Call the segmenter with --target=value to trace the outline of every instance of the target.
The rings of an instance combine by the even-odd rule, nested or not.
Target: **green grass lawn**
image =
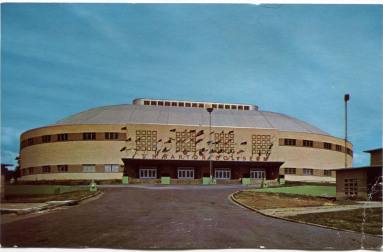
[[[366,208],[365,211],[365,219],[363,216],[363,209],[322,213],[315,213],[292,216],[288,217],[290,219],[296,220],[328,226],[338,228],[356,231],[361,232],[363,223],[364,232],[377,235],[382,235],[382,208]],[[363,220],[365,220],[364,225]]]
[[[259,192],[264,192],[281,193],[312,196],[331,197],[335,197],[336,195],[336,189],[335,185],[326,185],[322,186],[318,185],[305,185],[301,186],[281,187],[275,188],[271,188],[253,189],[254,191]]]

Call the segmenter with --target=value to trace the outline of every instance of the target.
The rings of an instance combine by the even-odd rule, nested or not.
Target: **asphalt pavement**
[[[203,249],[250,248],[315,250],[326,249],[360,249],[363,236],[357,233],[334,230],[267,217],[234,204],[228,197],[231,193],[244,188],[241,186],[108,186],[102,187],[104,194],[97,199],[85,201],[78,205],[43,213],[39,213],[13,220],[2,221],[1,230],[1,247],[11,247],[15,245],[19,247],[90,248],[139,249]],[[381,237],[366,235],[363,243],[365,249],[379,249],[382,245]]]

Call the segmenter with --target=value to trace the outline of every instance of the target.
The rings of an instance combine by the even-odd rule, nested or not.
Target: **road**
[[[231,186],[176,186],[160,187],[156,186],[122,187],[102,187],[104,194],[98,199],[46,213],[33,215],[1,224],[1,246],[8,247],[16,245],[20,247],[93,248],[150,249],[158,248],[163,249],[256,248],[281,249],[361,249],[361,234],[333,230],[276,219],[264,216],[236,205],[228,198],[229,194],[240,188]],[[363,247],[376,249],[382,246],[381,238],[367,235]]]

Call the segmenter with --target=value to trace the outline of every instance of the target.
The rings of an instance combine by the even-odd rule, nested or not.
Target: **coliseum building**
[[[120,180],[126,183],[189,183],[196,184],[209,183],[210,174],[216,183],[256,183],[260,181],[276,182],[279,175],[285,175],[285,180],[324,181],[335,181],[335,169],[344,168],[346,155],[349,168],[352,162],[352,145],[348,142],[345,150],[344,139],[335,137],[307,123],[283,114],[258,110],[256,105],[145,99],[135,99],[132,104],[98,107],[68,117],[54,124],[26,131],[21,136],[20,152],[21,180],[28,181],[54,180],[58,181],[71,180]],[[210,114],[206,108],[212,108]]]

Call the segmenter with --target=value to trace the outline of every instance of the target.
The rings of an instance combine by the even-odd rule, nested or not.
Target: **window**
[[[184,167],[186,168],[178,168],[178,179],[194,179],[194,168],[188,168]]]
[[[230,169],[222,168],[220,169],[215,169],[215,178],[218,179],[230,179],[231,177],[231,171]]]
[[[86,132],[84,133],[83,134],[83,140],[95,140],[96,138],[96,133],[92,132]]]
[[[116,132],[105,132],[105,139],[118,139],[118,133]]]
[[[51,136],[49,135],[45,135],[43,136],[42,137],[42,142],[45,143],[51,142]]]
[[[245,110],[249,110],[251,108],[249,106],[245,106],[244,109]]]
[[[204,108],[204,104],[200,103],[199,106],[199,108]]]
[[[238,110],[243,110],[243,106],[239,105],[241,106],[238,106]]]
[[[170,106],[170,102],[165,102],[165,106]]]
[[[176,107],[177,106],[177,102],[172,102],[172,106]]]
[[[87,172],[85,173],[92,172],[96,172],[96,165],[94,164],[86,164],[82,165],[82,168],[83,172]]]
[[[324,170],[324,176],[331,176],[332,172],[331,174],[331,170]]]
[[[225,133],[223,132],[214,134],[214,142],[212,143],[214,148],[214,151],[217,153],[228,153],[226,154],[234,153],[234,132],[232,131],[228,132],[230,133]]]
[[[218,108],[221,109],[225,108],[224,107],[224,105],[223,104],[219,104]]]
[[[327,149],[331,149],[332,148],[332,144],[330,143],[324,142],[324,148]]]
[[[225,105],[225,109],[230,109],[230,105]]]
[[[344,179],[344,191],[346,196],[351,197],[357,197],[358,195],[358,185],[356,177],[351,179]]]
[[[139,169],[139,178],[146,179],[153,179],[157,178],[157,169],[155,168],[141,168],[143,169]]]
[[[164,105],[163,101],[158,101],[158,106],[163,106]]]
[[[176,134],[176,152],[195,152],[196,150],[196,133],[195,131],[191,132],[177,131]]]
[[[34,173],[34,169],[35,168],[32,167],[28,168],[28,172],[29,174],[33,174]]]
[[[42,168],[42,172],[45,173],[50,173],[50,166],[43,166]]]
[[[236,111],[237,107],[236,105],[235,105],[231,105],[231,109],[235,109]]]
[[[308,147],[313,147],[313,141],[309,140],[303,140],[303,146]]]
[[[157,105],[157,102],[155,101],[151,101],[151,105]]]
[[[250,178],[255,179],[264,179],[265,177],[265,171],[263,170],[251,170],[250,173]]]
[[[68,165],[59,165],[57,166],[58,172],[68,172]]]
[[[179,102],[178,106],[180,107],[184,107],[184,102]]]
[[[189,103],[185,103],[185,107],[191,107],[191,104]]]
[[[342,151],[342,146],[340,145],[336,145],[336,151]]]
[[[352,156],[353,154],[352,150],[348,148],[347,149],[347,154],[348,154]]]
[[[150,105],[150,102],[145,100],[144,103],[144,105]]]
[[[212,108],[217,109],[217,104],[212,104]]]
[[[270,153],[272,147],[271,136],[272,135],[252,135],[252,154],[259,155],[266,154]]]
[[[313,175],[313,169],[308,169],[304,168],[303,171],[303,175]]]
[[[296,144],[296,139],[284,139],[284,145],[288,145],[295,146]]]
[[[28,138],[27,141],[28,145],[33,145],[34,141],[33,138]]]
[[[58,134],[57,137],[57,141],[67,141],[68,139],[68,134],[64,133],[65,134]]]
[[[114,173],[119,172],[119,165],[117,164],[105,164],[104,167],[105,168],[105,172],[112,172]]]
[[[137,130],[136,133],[136,147],[137,151],[156,151],[157,149],[157,131],[145,130]]]
[[[284,168],[285,174],[296,174],[296,168]]]

